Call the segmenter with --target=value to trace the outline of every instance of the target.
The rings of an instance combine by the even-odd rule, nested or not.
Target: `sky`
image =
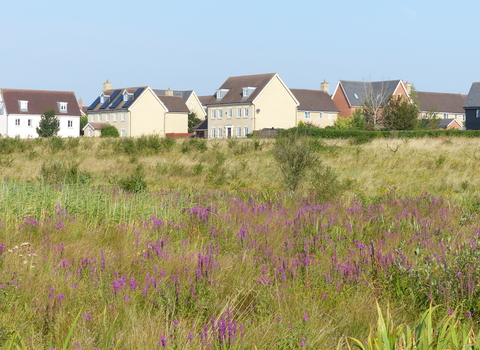
[[[480,11],[480,0],[460,0],[443,3],[431,0],[407,0],[399,1],[369,0],[365,1],[281,0],[194,1],[128,0],[104,1],[82,0],[15,0],[2,4],[0,20],[4,33],[0,42],[0,88],[72,91],[88,106],[99,94],[106,79],[116,88],[150,86],[155,89],[194,90],[200,96],[213,94],[229,76],[278,73],[289,88],[319,89],[324,80],[330,83],[330,95],[340,80],[374,81],[401,79],[413,83],[417,91],[468,93],[472,82],[480,80],[480,55],[478,15]]]

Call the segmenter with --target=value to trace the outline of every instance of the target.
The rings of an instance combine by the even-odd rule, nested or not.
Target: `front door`
[[[226,129],[226,138],[228,139],[232,138],[232,129],[234,129],[230,126],[227,126]]]

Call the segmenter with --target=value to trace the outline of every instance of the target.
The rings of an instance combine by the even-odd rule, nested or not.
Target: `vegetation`
[[[193,128],[197,125],[202,121],[196,114],[195,112],[190,112],[188,115],[188,132],[191,133],[193,132]]]
[[[399,131],[363,143],[360,134],[343,139],[307,137],[298,133],[315,128],[296,128],[297,138],[232,140],[163,139],[152,135],[139,138],[0,139],[0,347],[7,349],[158,349],[391,349],[446,349],[478,349],[480,277],[479,192],[478,163],[480,155],[475,139],[441,133],[439,137],[407,138]],[[296,167],[289,159],[309,160],[294,191],[280,168],[284,162]]]
[[[118,130],[115,126],[111,125],[107,125],[109,126],[106,126],[101,129],[101,133],[100,137],[119,137],[120,135]]]
[[[51,137],[57,135],[60,128],[60,123],[59,119],[55,114],[54,110],[47,110],[42,115],[40,120],[39,125],[36,129],[37,133],[38,133],[39,137]]]
[[[413,130],[417,129],[418,125],[418,120],[419,110],[416,104],[410,102],[406,97],[400,96],[395,97],[390,97],[388,102],[382,112],[383,118],[384,127],[391,130]]]

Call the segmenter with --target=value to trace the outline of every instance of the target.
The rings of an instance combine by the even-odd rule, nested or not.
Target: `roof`
[[[1,89],[7,113],[10,114],[42,114],[47,110],[53,109],[57,115],[81,116],[80,109],[76,98],[74,92],[68,91],[31,90],[13,89]],[[58,102],[67,102],[67,113],[60,112]],[[28,111],[21,111],[19,101],[28,101]]]
[[[112,89],[101,91],[105,95],[110,96],[108,103],[100,103],[100,96],[88,107],[87,112],[110,111],[127,109],[148,87],[147,85],[142,87],[135,87],[116,89]],[[123,101],[123,95],[125,91],[130,94],[133,94],[133,100]]]
[[[192,128],[195,130],[207,130],[208,128],[208,119],[205,119],[194,127]]]
[[[90,122],[82,129],[84,130],[89,126],[90,126],[95,130],[100,130],[106,127],[111,125],[109,123],[95,122]]]
[[[160,100],[164,103],[169,112],[173,112],[188,113],[190,112],[184,101],[182,97],[178,96],[165,96],[161,95],[159,96],[157,95]]]
[[[198,98],[200,102],[202,105],[203,106],[204,106],[209,102],[212,97],[213,96],[210,95],[206,96],[198,96]]]
[[[445,93],[423,92],[417,92],[417,99],[419,103],[419,107],[421,111],[427,111],[434,110],[438,112],[459,113],[464,113],[463,107],[466,101],[467,95],[459,94]]]
[[[438,125],[438,128],[447,128],[450,124],[456,122],[461,128],[461,124],[455,119],[441,119]]]
[[[168,96],[167,92],[170,91],[171,91],[172,95],[182,97],[185,102],[187,101],[190,96],[193,92],[193,90],[182,91],[178,90],[169,90],[171,89],[166,90],[158,89],[153,89],[154,93],[158,96]]]
[[[374,82],[348,81],[344,80],[340,80],[339,83],[343,90],[349,103],[350,107],[361,107],[366,99],[370,96],[376,97],[380,95],[383,101],[387,100],[389,96],[393,95],[397,87],[401,82],[401,80],[380,81]]]
[[[471,87],[466,99],[464,106],[466,108],[473,108],[480,107],[480,82],[474,82]]]
[[[229,90],[221,100],[216,100],[216,94],[212,95],[205,105],[223,104],[244,103],[253,102],[255,99],[272,79],[276,76],[276,73],[271,73],[267,74],[251,75],[233,77],[229,77],[222,85],[219,89]],[[243,99],[243,87],[254,87],[255,89],[247,98]]]
[[[338,112],[339,110],[336,105],[331,98],[328,93],[320,90],[296,89],[289,89],[293,94],[300,104],[297,110],[304,111],[321,111]]]

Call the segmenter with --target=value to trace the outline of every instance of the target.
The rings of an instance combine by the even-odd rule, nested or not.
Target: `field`
[[[364,341],[377,328],[377,301],[385,316],[388,309],[395,326],[419,324],[422,313],[436,306],[432,322],[441,324],[450,314],[463,332],[478,332],[480,280],[479,178],[480,140],[463,138],[393,139],[371,141],[302,139],[300,151],[307,153],[313,161],[305,173],[298,173],[294,192],[291,178],[282,176],[281,165],[274,156],[278,146],[274,140],[179,140],[145,137],[138,139],[0,139],[0,345],[5,349],[303,349],[348,349],[348,336]]]

